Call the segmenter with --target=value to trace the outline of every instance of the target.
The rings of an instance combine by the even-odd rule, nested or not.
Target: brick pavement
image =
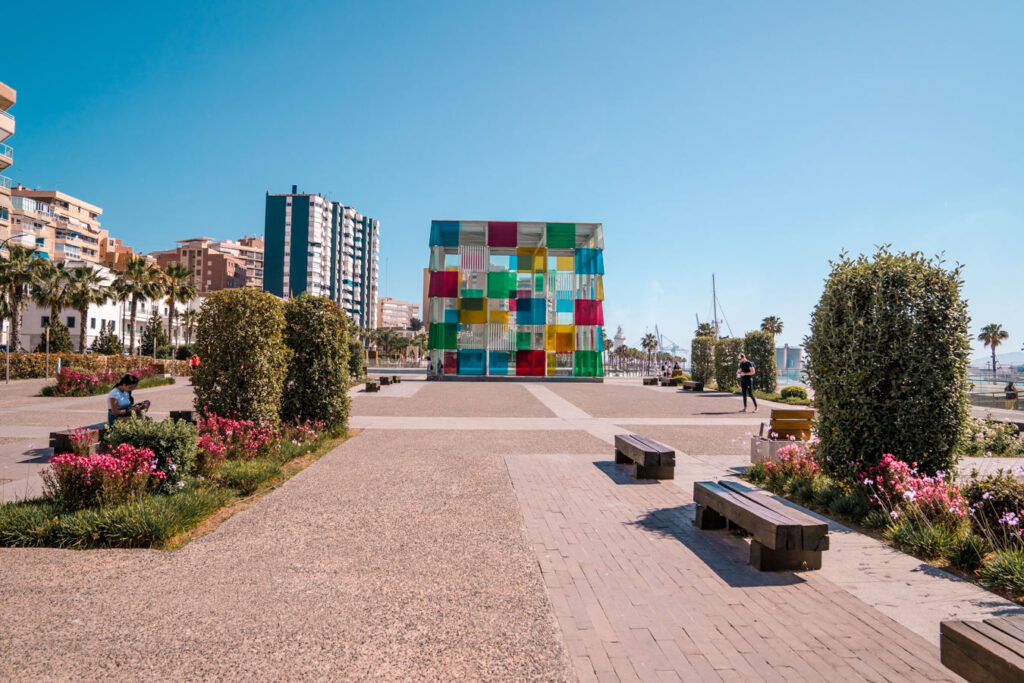
[[[759,573],[747,565],[747,542],[724,532],[702,532],[693,527],[693,499],[672,482],[636,483],[626,469],[602,458],[577,455],[505,456],[518,501],[570,656],[580,680],[816,681],[821,680],[956,680],[938,661],[937,647],[814,572]]]

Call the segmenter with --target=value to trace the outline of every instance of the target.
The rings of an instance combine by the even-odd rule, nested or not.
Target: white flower
[[[899,515],[899,513],[895,510],[894,510],[890,512],[890,516],[893,520],[898,519]]]
[[[992,496],[993,495],[989,492],[985,492],[982,496],[983,501],[984,500],[987,500],[991,498]]]
[[[916,497],[916,492],[912,490],[910,491],[906,491],[903,495],[904,499],[910,502],[914,501]]]
[[[870,486],[874,483],[872,479],[868,478],[865,478],[863,483],[866,485]]]
[[[177,484],[178,487],[181,488],[185,486],[185,482],[183,481],[179,481]]]

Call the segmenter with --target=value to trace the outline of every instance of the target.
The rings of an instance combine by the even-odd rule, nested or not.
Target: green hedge
[[[753,331],[746,334],[744,340],[744,353],[755,366],[755,374],[753,378],[753,386],[755,390],[762,391],[766,393],[774,393],[777,386],[777,367],[776,354],[773,335],[764,331]]]
[[[821,440],[819,454],[832,473],[850,477],[877,463],[886,452],[904,461],[917,463],[924,472],[949,471],[955,463],[954,448],[960,441],[969,412],[967,371],[970,349],[967,304],[962,295],[961,266],[946,269],[942,261],[924,258],[921,254],[892,253],[884,246],[871,257],[850,258],[844,253],[834,262],[823,293],[812,314],[810,336],[806,339],[807,371],[818,409],[816,431]]]
[[[282,301],[271,294],[247,288],[218,290],[206,297],[200,310],[194,347],[202,362],[193,373],[196,409],[201,413],[212,413],[260,422],[278,422],[281,398],[290,352],[283,340],[285,321]]]
[[[714,346],[714,375],[718,389],[726,391],[738,386],[739,382],[736,375],[739,369],[739,356],[743,351],[744,339],[735,337],[716,340]]]
[[[303,294],[285,303],[285,343],[292,351],[282,395],[282,418],[291,422],[321,421],[330,426],[346,427],[349,408],[348,388],[350,367],[348,361],[349,346],[345,313],[338,304],[326,298]]]
[[[127,420],[119,420],[106,430],[105,441],[111,447],[124,443],[140,448],[148,448],[156,455],[159,469],[167,475],[162,485],[163,490],[173,490],[179,481],[194,473],[196,464],[197,438],[197,430],[193,425],[183,420],[166,419],[159,422],[132,418]]]
[[[710,336],[698,336],[693,339],[691,346],[691,376],[693,380],[709,385],[714,376],[714,338]]]

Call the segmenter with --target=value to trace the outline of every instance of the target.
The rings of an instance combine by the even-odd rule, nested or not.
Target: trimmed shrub
[[[35,349],[35,353],[45,353],[47,350],[45,334],[46,327],[50,328],[49,353],[70,352],[74,350],[69,329],[63,324],[58,321],[45,324],[43,337]]]
[[[189,345],[184,345],[177,347],[175,353],[175,359],[179,361],[189,361],[193,353],[193,348]]]
[[[714,376],[714,338],[710,336],[698,336],[693,339],[691,347],[691,376],[693,380],[701,382],[706,385],[710,383]]]
[[[727,391],[739,385],[739,381],[736,375],[739,370],[739,356],[743,351],[744,339],[736,337],[716,340],[714,344],[714,375],[718,390]]]
[[[121,355],[124,349],[121,341],[109,326],[103,325],[98,336],[94,340],[90,348],[94,354],[109,355]]]
[[[769,393],[774,393],[777,386],[777,368],[776,353],[773,334],[763,331],[752,331],[745,335],[743,344],[744,348],[743,352],[755,367],[755,374],[753,378],[753,389]]]
[[[357,339],[350,339],[348,343],[348,361],[350,378],[359,378],[363,376],[364,372],[364,356],[365,352],[363,344]]]
[[[821,441],[819,454],[831,472],[848,478],[878,462],[886,452],[903,460],[916,463],[925,472],[950,471],[955,464],[954,448],[960,441],[968,414],[967,375],[969,348],[967,305],[961,294],[962,281],[960,265],[948,271],[940,260],[926,259],[920,254],[892,253],[884,246],[873,256],[851,259],[844,253],[834,262],[821,299],[812,312],[811,333],[804,343],[809,357],[807,371],[818,410],[816,432]]]
[[[782,387],[780,394],[782,399],[793,399],[806,400],[808,397],[807,391],[803,387],[793,386]]]
[[[202,414],[212,413],[261,422],[278,422],[280,403],[290,352],[282,340],[285,323],[282,302],[271,294],[247,288],[218,290],[205,298],[200,311],[195,340],[195,349],[202,361],[192,374],[195,396],[195,407]]]
[[[349,408],[349,371],[346,314],[338,304],[326,298],[314,297],[305,293],[286,302],[284,342],[292,351],[281,399],[281,418],[294,423],[311,421],[322,422],[329,426],[346,426]]]
[[[109,447],[127,443],[139,448],[147,448],[155,454],[157,461],[157,469],[167,475],[162,484],[164,490],[173,491],[184,478],[195,472],[196,462],[197,435],[196,428],[186,421],[167,419],[159,422],[134,419],[118,420],[106,432],[106,442]]]

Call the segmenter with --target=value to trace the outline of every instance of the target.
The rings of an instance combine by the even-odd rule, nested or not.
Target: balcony
[[[5,110],[0,110],[0,142],[15,134],[15,117]]]
[[[12,187],[12,183],[11,179],[5,176],[0,175],[0,188],[9,189]]]
[[[0,169],[3,169],[9,166],[13,163],[13,148],[6,144],[0,143]]]

